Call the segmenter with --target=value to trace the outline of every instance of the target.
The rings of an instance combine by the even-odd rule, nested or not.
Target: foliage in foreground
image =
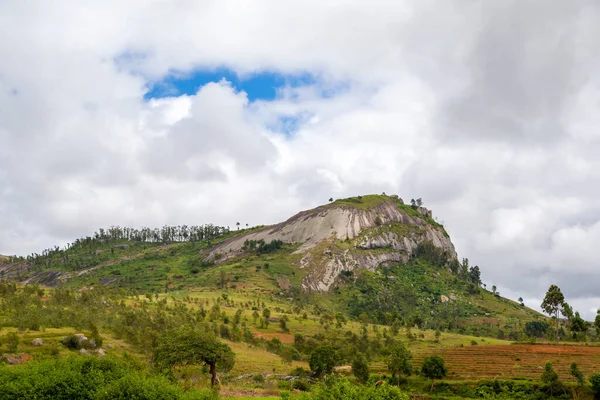
[[[391,400],[408,400],[409,396],[396,387],[386,384],[379,386],[370,386],[356,385],[345,379],[332,378],[326,379],[323,384],[315,386],[310,394],[304,394],[296,398],[299,400]]]
[[[185,393],[181,387],[160,376],[154,376],[131,368],[119,361],[108,357],[98,358],[87,356],[75,356],[64,359],[48,360],[13,366],[0,366],[0,399],[7,400],[33,399],[40,400],[90,400],[123,399],[150,400],[159,399],[172,400],[185,399],[210,400],[218,398],[211,391],[193,391]]]

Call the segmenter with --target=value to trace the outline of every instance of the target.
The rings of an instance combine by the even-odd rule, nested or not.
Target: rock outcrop
[[[303,255],[297,266],[307,271],[303,281],[303,288],[309,290],[326,291],[330,289],[342,271],[351,271],[355,269],[374,269],[388,263],[405,263],[420,243],[427,241],[446,252],[450,258],[457,258],[453,244],[442,226],[434,222],[431,216],[431,211],[423,207],[414,210],[395,197],[378,196],[375,202],[371,201],[368,207],[356,200],[357,206],[346,203],[334,203],[299,213],[285,222],[226,240],[214,248],[208,257],[219,262],[241,254],[244,242],[248,240],[263,240],[267,243],[274,240],[290,243],[301,244],[295,253]]]

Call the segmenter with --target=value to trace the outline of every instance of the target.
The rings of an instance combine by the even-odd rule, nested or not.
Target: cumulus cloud
[[[447,227],[461,255],[481,266],[485,282],[497,285],[503,294],[525,297],[527,304],[536,305],[552,282],[563,288],[570,303],[590,319],[599,302],[593,283],[600,280],[594,246],[600,238],[598,107],[600,103],[599,6],[591,0],[563,3],[503,1],[403,1],[399,2],[317,1],[285,2],[266,0],[242,4],[237,1],[70,1],[48,2],[8,0],[0,8],[0,254],[26,253],[91,233],[96,227],[119,224],[156,226],[166,223],[276,223],[297,211],[323,203],[329,198],[369,192],[397,192],[402,198],[421,197]],[[315,78],[301,86],[280,88],[277,99],[252,101],[226,81],[208,83],[192,95],[146,100],[143,95],[166,75],[226,67],[242,77],[256,73],[309,74]]]

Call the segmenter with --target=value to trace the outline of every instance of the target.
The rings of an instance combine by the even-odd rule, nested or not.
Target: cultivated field
[[[591,373],[600,372],[600,347],[577,345],[542,345],[516,344],[514,345],[481,345],[464,347],[440,349],[434,352],[444,357],[449,371],[448,379],[508,378],[521,377],[539,379],[545,363],[551,361],[561,380],[566,381],[575,381],[569,374],[569,369],[572,362],[576,362],[583,373],[588,377]],[[429,354],[422,352],[415,352],[413,361],[418,366],[424,357]]]

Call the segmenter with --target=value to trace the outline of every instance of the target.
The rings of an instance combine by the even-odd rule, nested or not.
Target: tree
[[[481,274],[480,269],[477,265],[475,266],[470,268],[469,273],[469,277],[472,283],[476,285],[479,287],[481,283]]]
[[[545,384],[549,386],[551,393],[551,397],[552,395],[554,385],[558,382],[558,376],[556,372],[554,370],[551,362],[546,362],[544,370],[542,373],[541,377],[541,381]]]
[[[572,307],[566,302],[563,303],[560,313],[567,318],[568,321],[570,322],[574,316],[574,313]]]
[[[323,345],[315,348],[312,352],[309,358],[309,365],[311,370],[319,377],[332,372],[334,368],[337,363],[337,355],[335,350],[329,345]]]
[[[421,369],[421,373],[424,377],[432,380],[431,391],[433,388],[435,378],[436,379],[440,379],[444,378],[447,374],[447,369],[445,366],[444,361],[441,357],[436,355],[432,355],[424,359]]]
[[[205,364],[209,367],[209,371],[211,375],[211,385],[215,385],[217,381],[217,370],[227,372],[232,369],[235,361],[235,355],[229,346],[218,341],[212,332],[206,331],[199,331],[187,326],[183,326],[178,328],[167,331],[157,339],[157,345],[153,348],[152,360],[153,364],[159,369],[170,369],[175,366]]]
[[[589,323],[582,318],[581,317],[579,313],[580,312],[575,312],[575,314],[570,318],[569,322],[571,331],[575,334],[577,333],[586,332],[589,326]]]
[[[333,202],[333,198],[330,197],[329,200],[329,202]]]
[[[524,301],[522,297],[519,297],[518,301],[522,307],[523,305],[524,307]]]
[[[525,324],[524,333],[529,337],[543,337],[546,333],[549,327],[548,323],[545,321],[530,321]]]
[[[496,285],[493,285],[492,287],[492,291],[495,295],[496,293],[497,288]]]
[[[418,200],[412,199],[411,200],[411,208],[415,209],[415,210],[422,206],[423,203],[421,198],[416,199]]]
[[[409,375],[412,373],[413,367],[411,362],[412,356],[411,352],[400,342],[391,347],[387,362],[389,370],[392,372],[392,377],[398,376],[398,385],[400,382],[401,374]]]
[[[240,225],[240,222],[236,222],[237,229],[239,232],[240,227],[239,229]]]
[[[220,271],[219,280],[219,284],[221,288],[224,288],[227,284],[228,282],[225,271],[223,270]]]
[[[559,312],[561,307],[564,303],[564,296],[561,291],[559,287],[555,285],[551,285],[547,292],[545,297],[541,305],[542,310],[551,316],[554,316],[556,323],[556,343],[559,339]]]
[[[574,377],[577,381],[578,385],[581,386],[585,385],[585,378],[582,372],[580,371],[576,362],[573,362],[570,367],[570,375]]]
[[[91,332],[90,339],[91,341],[92,339],[94,343],[94,347],[98,348],[102,346],[103,342],[103,340],[99,333],[97,326],[92,322],[90,322],[89,328]]]
[[[369,368],[368,363],[366,357],[362,353],[358,353],[354,359],[352,363],[352,372],[359,382],[363,384],[366,383],[369,377]]]
[[[280,322],[280,327],[283,332],[287,332],[290,330],[287,327],[286,317],[282,317],[279,322]]]
[[[596,315],[594,324],[596,328],[597,334],[600,334],[600,307],[597,311],[597,315]]]

